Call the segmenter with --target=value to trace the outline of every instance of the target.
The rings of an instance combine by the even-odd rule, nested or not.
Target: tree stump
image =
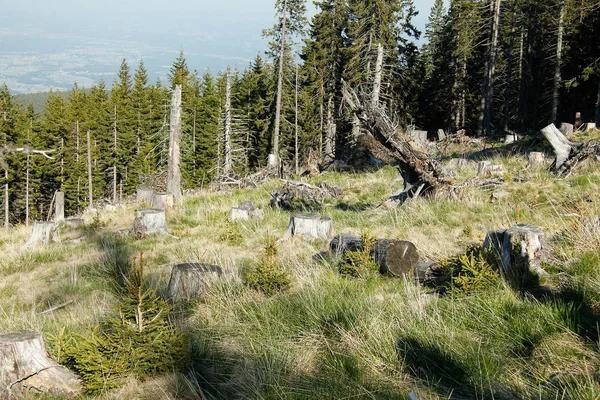
[[[31,331],[22,331],[11,333],[0,333],[0,398],[11,398],[11,394],[28,392],[27,391],[48,393],[66,396],[76,396],[82,392],[83,387],[79,377],[54,361],[49,356],[42,335]]]
[[[443,141],[446,137],[446,135],[443,129],[438,129],[437,133],[438,139],[438,141]]]
[[[288,229],[285,234],[283,240],[288,239],[293,236],[302,236],[309,239],[316,239],[325,240],[329,238],[334,232],[331,218],[325,217],[320,217],[319,215],[309,214],[295,214],[290,217]]]
[[[344,254],[347,251],[359,251],[363,250],[363,242],[360,236],[343,233],[340,234],[335,236],[331,241],[329,247],[331,252],[332,252],[339,256]]]
[[[572,136],[574,132],[574,125],[572,124],[566,123],[562,123],[560,127],[560,130],[563,135],[568,138]]]
[[[56,192],[55,203],[55,216],[54,221],[57,222],[63,221],[65,218],[65,196],[64,192]]]
[[[137,239],[142,238],[154,234],[169,235],[167,230],[165,212],[164,210],[148,209],[136,211],[135,219],[134,219],[132,232]]]
[[[153,189],[149,188],[138,188],[136,194],[136,204],[139,205],[151,206],[152,204],[154,193]]]
[[[427,146],[428,142],[427,135],[428,131],[415,130],[413,130],[409,132],[409,136],[417,143],[422,146]]]
[[[505,138],[504,143],[507,144],[511,144],[516,142],[517,140],[516,135],[514,134],[508,134],[504,136],[506,137]]]
[[[581,112],[577,112],[576,111],[574,128],[577,130],[583,125],[582,115]]]
[[[420,259],[416,248],[414,244],[410,242],[401,240],[378,239],[372,251],[375,262],[379,265],[381,273],[389,273],[395,276],[401,276],[416,271]]]
[[[586,124],[586,132],[588,132],[592,131],[596,129],[596,123],[592,122]]]
[[[483,250],[490,252],[498,257],[498,266],[503,276],[511,283],[521,287],[530,277],[531,273],[536,273],[538,276],[547,274],[541,267],[541,262],[548,258],[548,254],[549,250],[545,248],[544,239],[544,234],[541,229],[535,226],[524,224],[518,224],[507,230],[493,231],[487,233],[483,246]]]
[[[71,217],[70,218],[66,218],[64,221],[65,226],[74,229],[82,227],[85,225],[84,220],[83,218]]]
[[[233,207],[230,212],[230,220],[244,220],[257,219],[259,220],[264,218],[264,212],[258,208],[254,202],[248,201],[244,201],[237,207]]]
[[[53,222],[34,222],[32,233],[30,238],[24,246],[23,248],[27,248],[32,247],[37,245],[41,245],[48,246],[52,242],[59,240],[57,229],[57,225]]]
[[[172,193],[159,193],[153,195],[152,201],[152,205],[153,209],[160,210],[171,210],[175,208],[175,199]]]
[[[544,167],[545,157],[544,153],[540,152],[530,152],[528,156],[528,166],[531,168],[535,168]]]
[[[542,129],[542,133],[545,137],[550,143],[556,155],[556,159],[554,163],[554,168],[558,170],[568,159],[576,143],[569,142],[566,137],[558,130],[553,123]]]
[[[168,297],[175,302],[182,300],[189,300],[205,293],[212,285],[214,281],[223,275],[221,267],[215,265],[200,263],[185,263],[175,265],[172,270],[168,288]]]
[[[478,163],[478,171],[477,176],[480,178],[484,177],[486,173],[488,168],[491,164],[491,162],[489,161],[482,161]]]

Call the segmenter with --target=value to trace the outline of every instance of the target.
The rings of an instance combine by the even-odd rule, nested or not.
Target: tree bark
[[[170,126],[169,154],[168,163],[167,186],[166,185],[167,192],[172,193],[177,203],[181,199],[181,182],[180,159],[181,128],[182,126],[181,116],[182,96],[182,89],[181,85],[176,85],[172,95],[171,103]]]
[[[562,55],[564,30],[565,8],[565,1],[561,0],[560,7],[560,14],[558,28],[558,32],[556,52],[555,67],[553,86],[552,106],[551,119],[548,123],[555,123],[557,119],[559,100],[559,92],[561,80]]]
[[[227,176],[231,175],[233,170],[232,153],[231,124],[231,76],[229,66],[226,72],[226,88],[224,112],[224,164],[222,174],[223,176]]]
[[[287,0],[284,0],[282,22],[281,38],[278,71],[275,120],[274,123],[273,148],[273,154],[275,157],[275,164],[270,166],[275,166],[279,165],[279,146],[280,124],[282,104],[283,80],[283,70],[285,54],[286,25],[287,19]]]

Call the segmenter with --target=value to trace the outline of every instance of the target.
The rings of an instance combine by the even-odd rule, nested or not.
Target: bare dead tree
[[[181,85],[176,85],[175,89],[173,90],[171,102],[170,127],[170,132],[167,182],[167,192],[172,193],[176,201],[179,201],[181,197],[181,181],[180,158],[181,131],[182,125],[181,115],[182,103],[181,97],[182,93],[182,89]]]

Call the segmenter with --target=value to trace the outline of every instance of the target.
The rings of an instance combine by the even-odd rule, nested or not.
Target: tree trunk
[[[80,378],[76,375],[57,363],[50,357],[41,334],[29,331],[21,331],[17,332],[0,334],[0,398],[20,398],[29,391],[33,394],[40,392],[72,397],[81,393],[83,388]]]
[[[556,52],[555,67],[553,86],[552,106],[551,119],[549,123],[554,124],[557,119],[559,100],[559,92],[561,80],[562,55],[564,30],[565,8],[565,1],[561,0],[560,7],[560,14],[558,28],[558,32]]]
[[[596,128],[600,127],[600,77],[597,79],[599,80],[598,85],[598,90],[596,107],[595,118]]]
[[[32,233],[29,240],[23,247],[24,249],[32,247],[38,245],[48,246],[50,243],[58,240],[57,227],[54,222],[34,222]]]
[[[274,125],[273,146],[272,152],[275,157],[275,164],[270,166],[279,166],[279,146],[280,124],[282,104],[283,86],[283,70],[285,54],[286,25],[287,19],[287,0],[284,0],[282,22],[281,38],[279,60],[277,85],[276,104],[276,108]]]
[[[140,210],[136,211],[135,219],[134,219],[132,232],[135,237],[139,239],[154,234],[165,235],[169,235],[167,230],[166,219],[164,210],[147,209],[145,210]]]
[[[374,260],[379,265],[381,274],[389,273],[395,276],[400,276],[416,271],[419,261],[419,256],[416,248],[413,243],[401,240],[378,239],[375,244],[372,251]]]
[[[325,144],[325,148],[324,161],[328,163],[332,162],[335,158],[336,125],[334,119],[334,112],[333,95],[329,95],[327,105],[326,133]]]
[[[224,162],[222,174],[224,176],[228,176],[232,174],[232,164],[233,166],[232,157],[232,150],[231,127],[231,76],[229,66],[226,73],[226,90],[224,112]]]
[[[510,105],[512,85],[512,78],[514,58],[514,48],[516,31],[517,21],[517,4],[515,1],[512,8],[512,16],[510,37],[509,48],[507,52],[507,66],[505,90],[503,127],[504,132],[508,132],[510,119]]]
[[[117,140],[118,136],[117,125],[117,115],[116,104],[114,107],[114,118],[113,141],[113,149],[114,155],[113,153],[114,158],[113,167],[113,204],[117,204],[117,171],[118,151],[118,147]]]
[[[182,89],[181,85],[176,85],[172,95],[171,103],[170,126],[169,154],[168,163],[167,186],[166,185],[167,192],[172,193],[176,202],[180,201],[181,195],[181,182],[180,159],[181,128],[182,126],[181,116],[182,96]]]
[[[30,165],[31,155],[27,153],[26,168],[26,193],[25,202],[26,222],[26,226],[29,226],[29,195],[30,173]]]
[[[65,194],[62,192],[56,192],[55,199],[55,216],[54,221],[57,222],[63,221],[65,217]]]
[[[4,227],[8,230],[10,226],[9,219],[9,210],[10,212],[9,205],[9,178],[8,171],[6,168],[4,171],[5,184],[4,197],[4,215],[5,213]]]
[[[309,214],[295,214],[290,217],[288,229],[283,238],[285,240],[290,238],[293,236],[301,236],[310,239],[316,239],[325,240],[333,235],[333,230],[332,219],[325,217],[320,217],[319,215]]]
[[[492,131],[493,109],[494,84],[499,32],[499,26],[502,0],[493,0],[490,4],[491,12],[491,27],[488,45],[489,46],[485,65],[485,71],[482,95],[482,98],[479,135],[491,136]]]
[[[89,208],[92,209],[93,207],[93,197],[92,174],[91,151],[91,145],[90,130],[88,130],[87,133],[87,158],[88,180],[88,196]]]
[[[374,82],[372,95],[371,102],[373,108],[377,107],[379,104],[380,95],[382,79],[383,71],[383,59],[384,53],[382,43],[378,43],[377,48],[377,59],[376,63],[375,72]]]
[[[294,156],[295,162],[295,175],[297,176],[299,173],[299,154],[298,131],[298,86],[299,82],[298,71],[298,65],[296,62],[295,67],[295,158]]]
[[[184,263],[175,265],[172,270],[167,292],[167,296],[175,302],[182,300],[189,300],[198,297],[207,292],[214,282],[224,274],[220,266],[201,263]]]

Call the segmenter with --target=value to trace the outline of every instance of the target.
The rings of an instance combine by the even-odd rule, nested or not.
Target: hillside
[[[526,223],[542,228],[555,255],[543,265],[548,275],[518,290],[505,283],[496,272],[480,281],[483,261],[472,264],[474,280],[466,293],[453,289],[460,285],[459,275],[442,291],[420,285],[410,276],[395,278],[362,268],[359,278],[340,274],[339,260],[315,258],[329,243],[295,238],[277,242],[280,263],[291,279],[289,289],[269,297],[247,285],[247,272],[266,259],[263,251],[268,236],[283,237],[291,213],[269,207],[270,192],[282,184],[277,179],[251,189],[215,192],[205,191],[185,198],[182,205],[167,214],[168,231],[177,238],[159,236],[138,240],[115,232],[131,228],[136,206],[128,203],[112,211],[85,214],[86,229],[78,233],[62,227],[62,241],[45,248],[22,250],[32,228],[20,227],[0,234],[0,312],[0,332],[27,329],[44,332],[58,361],[83,368],[73,349],[91,335],[90,326],[106,324],[108,316],[115,316],[125,297],[123,275],[131,269],[133,257],[142,254],[148,284],[163,296],[174,263],[205,262],[223,267],[224,275],[199,299],[175,306],[170,322],[187,335],[186,357],[172,373],[158,373],[147,379],[127,377],[135,371],[124,371],[111,382],[117,388],[88,394],[83,398],[193,399],[268,398],[350,398],[407,399],[410,391],[421,399],[528,398],[595,399],[600,394],[598,335],[600,292],[600,232],[595,219],[600,213],[600,174],[594,161],[580,166],[575,175],[558,179],[546,170],[553,155],[546,153],[546,167],[527,168],[527,153],[541,147],[529,141],[506,147],[490,142],[450,148],[443,159],[458,188],[457,197],[417,198],[397,208],[378,207],[403,183],[394,167],[355,173],[327,172],[306,182],[324,182],[344,188],[344,197],[330,202],[320,213],[332,218],[335,231],[412,241],[423,259],[439,261],[462,254],[469,245],[481,246],[487,232]],[[506,168],[495,191],[509,192],[508,197],[492,201],[491,191],[479,185],[460,185],[477,175],[477,162],[485,158]],[[229,209],[247,199],[256,202],[266,213],[263,221],[229,222]],[[475,160],[462,167],[452,166],[451,157],[465,157]],[[82,243],[67,243],[67,239],[86,235]],[[73,301],[49,313],[40,312]]]

